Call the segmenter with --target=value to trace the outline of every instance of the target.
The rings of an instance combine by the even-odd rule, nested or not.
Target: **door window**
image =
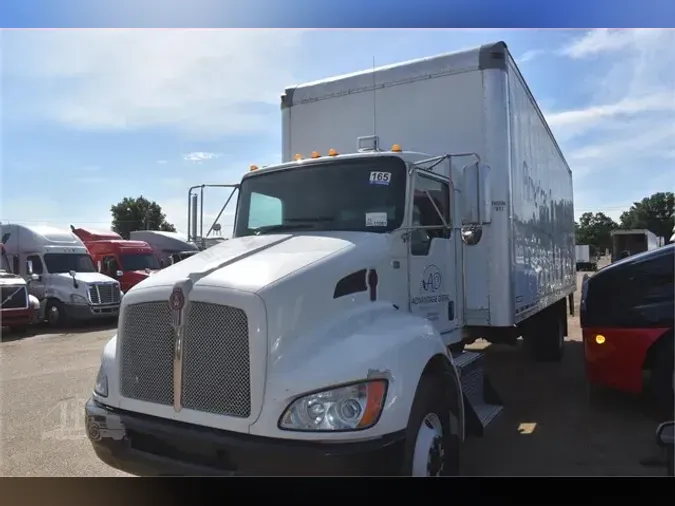
[[[412,222],[412,227],[434,227],[413,230],[411,234],[411,255],[422,256],[428,255],[432,239],[437,238],[449,238],[451,231],[444,226],[444,222],[449,225],[451,216],[449,210],[450,205],[449,198],[449,187],[447,183],[417,174],[415,181]]]
[[[43,274],[44,270],[43,265],[41,259],[39,255],[30,255],[27,257],[27,261],[31,261],[32,265],[33,273],[38,275]]]

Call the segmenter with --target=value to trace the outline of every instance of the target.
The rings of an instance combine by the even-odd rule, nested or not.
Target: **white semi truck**
[[[235,187],[239,192],[232,238],[162,271],[130,290],[123,300],[118,331],[105,347],[92,396],[85,408],[89,437],[99,458],[113,467],[138,475],[299,474],[454,475],[459,473],[459,446],[468,435],[480,435],[501,409],[499,396],[484,374],[482,354],[464,350],[465,344],[482,337],[492,342],[514,342],[520,335],[538,360],[560,361],[567,328],[567,306],[575,289],[573,194],[571,171],[504,42],[469,50],[395,65],[287,89],[282,98],[283,163],[249,171]],[[102,436],[107,426],[115,429],[116,438]]]
[[[6,253],[13,263],[13,271],[24,277],[28,284],[28,292],[40,301],[39,321],[46,320],[49,324],[62,327],[73,321],[84,321],[117,317],[120,308],[121,292],[119,282],[96,271],[93,261],[82,241],[70,231],[49,226],[32,226],[17,224],[1,224],[0,232]]]

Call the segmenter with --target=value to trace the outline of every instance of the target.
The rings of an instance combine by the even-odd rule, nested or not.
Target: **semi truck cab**
[[[15,330],[21,330],[25,329],[32,324],[36,323],[39,312],[39,302],[36,297],[28,293],[27,282],[20,276],[13,273],[9,260],[2,243],[0,243],[0,306],[1,310],[0,319],[0,325]]]
[[[119,281],[123,292],[127,291],[145,279],[160,268],[152,248],[146,242],[133,240],[123,240],[121,236],[114,232],[104,232],[92,231],[81,228],[76,228],[71,225],[71,231],[83,241],[94,261],[98,271],[110,277]]]
[[[31,226],[16,224],[3,224],[1,228],[7,252],[13,263],[13,272],[20,274],[29,284],[28,291],[40,301],[40,320],[46,320],[54,326],[65,326],[71,321],[80,321],[114,317],[118,315],[122,293],[119,282],[96,271],[92,259],[82,241],[70,231],[48,226]]]

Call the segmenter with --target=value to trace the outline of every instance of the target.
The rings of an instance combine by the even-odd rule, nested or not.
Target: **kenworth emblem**
[[[174,356],[173,367],[174,399],[173,405],[176,412],[181,410],[182,371],[182,349],[183,343],[184,321],[183,315],[186,299],[182,287],[176,286],[173,290],[169,299],[169,304],[172,314],[172,325],[174,332]]]

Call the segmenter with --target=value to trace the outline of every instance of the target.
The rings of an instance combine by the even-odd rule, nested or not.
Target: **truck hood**
[[[75,277],[78,282],[83,282],[88,284],[97,283],[105,283],[114,282],[114,279],[100,273],[96,272],[91,272],[83,273],[77,272]],[[55,273],[54,276],[69,280],[73,280],[69,273]]]
[[[27,285],[23,278],[12,273],[9,273],[5,271],[0,271],[0,286],[14,286]]]
[[[189,277],[197,286],[220,286],[255,293],[289,275],[340,251],[354,246],[380,234],[358,232],[327,232],[295,235],[286,234],[255,236],[230,239],[192,256],[149,277],[138,289],[172,286],[178,281]]]

